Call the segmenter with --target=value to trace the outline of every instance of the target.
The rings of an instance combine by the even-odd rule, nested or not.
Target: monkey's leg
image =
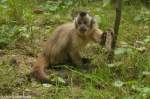
[[[44,70],[45,70],[45,69],[48,65],[49,64],[46,58],[42,55],[40,55],[37,59],[35,64],[33,65],[33,69],[32,73],[34,77],[38,80],[42,82],[47,83],[49,82],[48,76],[46,74]]]
[[[82,60],[80,56],[79,52],[75,51],[71,51],[69,54],[72,62],[73,64],[74,65],[78,67],[78,66],[82,65]]]
[[[91,69],[94,67],[87,61],[91,61],[89,59],[85,58],[81,58],[78,52],[72,52],[71,51],[70,56],[72,60],[73,65],[75,65],[75,67],[76,67],[83,71],[84,72],[89,72],[94,69]],[[84,63],[85,61],[85,65]]]

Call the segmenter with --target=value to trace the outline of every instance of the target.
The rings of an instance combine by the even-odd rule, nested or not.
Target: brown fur
[[[104,33],[95,25],[87,31],[89,33],[82,34],[76,29],[74,21],[73,23],[69,23],[62,25],[55,30],[53,35],[51,37],[46,43],[46,46],[45,46],[43,51],[38,57],[36,62],[33,67],[33,71],[32,72],[37,79],[41,81],[47,81],[48,79],[48,78],[44,70],[49,64],[53,65],[58,64],[64,64],[71,63],[77,66],[82,65],[82,63],[81,58],[79,53],[80,49],[84,48],[90,41],[93,41],[99,43],[101,42],[102,33]]]

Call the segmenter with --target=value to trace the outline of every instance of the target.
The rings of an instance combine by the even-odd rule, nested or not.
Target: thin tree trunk
[[[114,39],[112,43],[112,49],[109,53],[108,58],[108,60],[110,63],[113,62],[114,58],[114,51],[116,47],[117,40],[119,28],[121,17],[121,6],[122,0],[116,0],[115,4],[116,2],[116,14],[114,26]]]

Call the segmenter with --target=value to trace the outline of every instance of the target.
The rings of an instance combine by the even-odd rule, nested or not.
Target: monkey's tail
[[[48,83],[49,81],[49,79],[46,73],[44,72],[46,71],[44,71],[48,64],[47,60],[45,59],[43,55],[40,55],[37,59],[35,64],[33,66],[32,70],[31,75],[41,82]]]
[[[49,80],[47,75],[46,74],[43,70],[38,70],[40,71],[35,71],[31,72],[31,75],[35,78],[42,83],[49,83],[50,80]]]
[[[33,77],[37,80],[41,82],[42,83],[49,83],[55,85],[59,82],[55,81],[53,81],[49,78],[51,77],[48,77],[45,71],[45,70],[49,64],[49,61],[47,61],[44,55],[40,55],[37,59],[35,63],[32,68],[32,72],[30,74],[30,78]],[[68,85],[65,83],[60,83],[60,84],[64,85]]]

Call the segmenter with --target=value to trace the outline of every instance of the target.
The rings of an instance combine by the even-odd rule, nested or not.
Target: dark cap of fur
[[[78,14],[82,17],[86,16],[87,14],[87,12],[81,12]]]

